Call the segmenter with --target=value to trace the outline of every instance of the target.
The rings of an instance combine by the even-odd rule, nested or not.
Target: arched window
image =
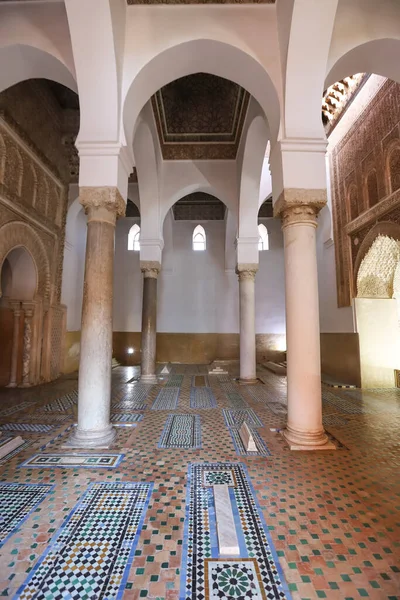
[[[135,224],[130,228],[128,235],[128,250],[139,251],[140,251],[140,229],[139,225]]]
[[[262,224],[258,224],[259,238],[258,247],[259,251],[269,250],[269,244],[268,231],[266,227]]]
[[[193,232],[192,241],[192,246],[194,251],[204,251],[206,248],[206,236],[204,228],[200,225],[197,225]]]

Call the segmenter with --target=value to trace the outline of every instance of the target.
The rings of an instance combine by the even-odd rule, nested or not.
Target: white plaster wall
[[[271,333],[278,334],[285,333],[285,295],[284,272],[284,257],[283,238],[281,227],[280,219],[271,218],[259,220],[266,226],[269,236],[269,250],[260,252],[259,255],[259,268],[256,278],[256,287],[255,291],[256,307],[256,333]]]
[[[164,243],[162,270],[159,276],[157,330],[161,332],[190,333],[239,333],[238,281],[234,269],[225,269],[225,221],[203,222],[207,237],[207,250],[203,252],[192,252],[192,234],[197,222],[174,221],[170,212],[164,223]],[[270,250],[260,254],[260,266],[256,281],[257,333],[285,333],[284,306],[284,264],[282,235],[279,221],[270,219],[265,222],[270,233]],[[139,253],[127,250],[127,238],[129,230],[135,219],[122,219],[117,223],[116,234],[114,284],[114,331],[141,331],[142,277],[140,272]],[[232,245],[231,253],[235,257],[235,249]]]
[[[113,319],[113,331],[141,331],[142,282],[142,275],[140,269],[140,252],[132,251],[127,251],[128,238],[128,234],[131,227],[136,223],[140,224],[140,220],[136,218],[124,218],[117,221],[115,240],[114,286]]]

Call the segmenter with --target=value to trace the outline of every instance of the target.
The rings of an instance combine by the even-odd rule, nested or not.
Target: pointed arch
[[[140,251],[140,227],[138,224],[134,224],[130,229],[128,235],[128,251]]]
[[[197,225],[194,230],[193,232],[192,239],[192,249],[195,251],[205,251],[206,249],[206,234],[203,226],[199,225]]]
[[[263,224],[259,224],[258,227],[259,234],[259,238],[258,247],[259,251],[264,251],[269,249],[269,236],[268,231],[265,225]]]

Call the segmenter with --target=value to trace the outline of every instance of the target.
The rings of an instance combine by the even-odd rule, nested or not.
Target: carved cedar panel
[[[379,209],[382,202],[400,186],[400,85],[388,80],[382,87],[332,151],[331,170],[333,214],[336,251],[337,291],[339,306],[350,306],[352,296],[355,292],[353,275],[360,246],[370,230],[378,222],[399,217],[397,209],[392,207],[384,215]],[[360,219],[362,214],[362,225],[351,233],[346,232],[346,226]],[[394,206],[399,202],[396,195]]]

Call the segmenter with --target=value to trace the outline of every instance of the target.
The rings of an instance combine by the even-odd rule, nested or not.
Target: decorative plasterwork
[[[243,88],[228,80],[205,73],[200,73],[181,78],[165,86],[152,97],[152,105],[164,160],[235,159],[242,132],[250,96]]]
[[[173,212],[175,220],[201,221],[224,220],[225,216],[225,205],[214,196],[201,192],[197,192],[186,196],[177,202],[173,208]]]
[[[359,73],[346,78],[335,83],[326,90],[323,97],[322,106],[322,119],[328,136],[333,130],[370,75],[363,73]]]

